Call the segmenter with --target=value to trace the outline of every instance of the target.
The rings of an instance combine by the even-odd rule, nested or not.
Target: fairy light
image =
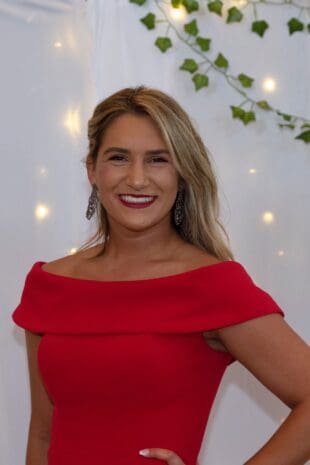
[[[241,7],[247,5],[248,1],[249,0],[231,0],[229,3],[228,8],[233,7],[231,6]]]
[[[38,204],[35,210],[35,215],[36,219],[40,221],[45,219],[45,218],[49,216],[49,210],[48,206],[47,206],[43,204]]]
[[[36,171],[38,176],[42,177],[46,177],[48,173],[47,168],[43,166],[39,166]]]
[[[269,77],[265,79],[264,78],[262,85],[263,90],[267,92],[274,92],[276,88],[276,82],[273,78]]]
[[[171,6],[170,5],[168,12],[167,12],[170,17],[174,20],[176,21],[180,21],[184,20],[187,16],[186,10],[184,6],[180,6],[176,8],[174,8]]]
[[[249,171],[250,174],[252,174],[256,173],[257,170],[254,168],[250,168]]]
[[[262,219],[264,223],[269,224],[274,222],[274,214],[272,212],[268,211],[267,211],[262,214]]]
[[[55,43],[54,41],[54,47],[57,48],[61,48],[62,47],[62,43],[60,41],[56,41]]]
[[[278,256],[282,256],[286,253],[282,250],[279,250],[277,254]]]
[[[77,252],[77,248],[74,248],[74,247],[69,250],[69,255],[72,255],[76,253]]]
[[[70,135],[73,136],[80,134],[81,130],[81,125],[80,112],[79,108],[78,108],[74,110],[72,109],[68,109],[65,116],[64,122],[64,126],[67,128]]]

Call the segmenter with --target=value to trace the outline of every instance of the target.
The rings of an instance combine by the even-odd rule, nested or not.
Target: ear
[[[184,190],[186,186],[186,183],[185,182],[181,177],[178,184],[178,190]]]
[[[95,183],[95,172],[94,163],[91,158],[87,158],[86,162],[87,174],[89,180],[92,185]]]

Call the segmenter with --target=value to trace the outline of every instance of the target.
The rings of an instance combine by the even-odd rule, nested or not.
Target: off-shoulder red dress
[[[54,405],[50,446],[48,450],[48,465],[157,465],[163,461],[153,458],[144,458],[137,453],[140,449],[150,447],[166,448],[175,451],[187,465],[196,465],[210,410],[225,370],[235,359],[230,353],[217,351],[208,346],[202,332],[234,324],[273,313],[278,313],[284,318],[284,312],[267,292],[256,285],[244,267],[238,262],[230,260],[159,278],[125,281],[99,281],[60,276],[41,269],[43,261],[36,262],[27,274],[20,302],[11,316],[16,324],[31,331],[44,334],[39,345],[37,361],[41,377],[51,401]]]

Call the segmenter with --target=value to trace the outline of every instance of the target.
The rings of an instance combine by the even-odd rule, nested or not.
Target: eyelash
[[[116,158],[124,158],[123,155],[114,155],[110,157],[109,160],[112,160]],[[166,162],[168,161],[161,157],[155,157],[151,158],[154,160],[155,159],[159,160],[158,159],[164,162]]]

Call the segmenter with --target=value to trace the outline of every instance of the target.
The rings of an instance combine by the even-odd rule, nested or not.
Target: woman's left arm
[[[246,465],[304,465],[310,458],[310,347],[287,323],[281,315],[274,313],[222,328],[217,330],[218,337],[227,350],[242,364],[266,387],[288,406],[292,410],[284,421],[262,448],[243,464]],[[166,449],[152,448],[148,457],[159,458],[167,461],[168,465],[185,465],[180,457],[172,451]]]
[[[310,458],[310,347],[288,324],[280,314],[270,314],[265,316],[249,320],[237,325],[221,328],[218,332],[218,336],[229,352],[242,364],[265,386],[281,400],[292,410],[284,421],[263,447],[248,460],[244,465],[304,465]]]

